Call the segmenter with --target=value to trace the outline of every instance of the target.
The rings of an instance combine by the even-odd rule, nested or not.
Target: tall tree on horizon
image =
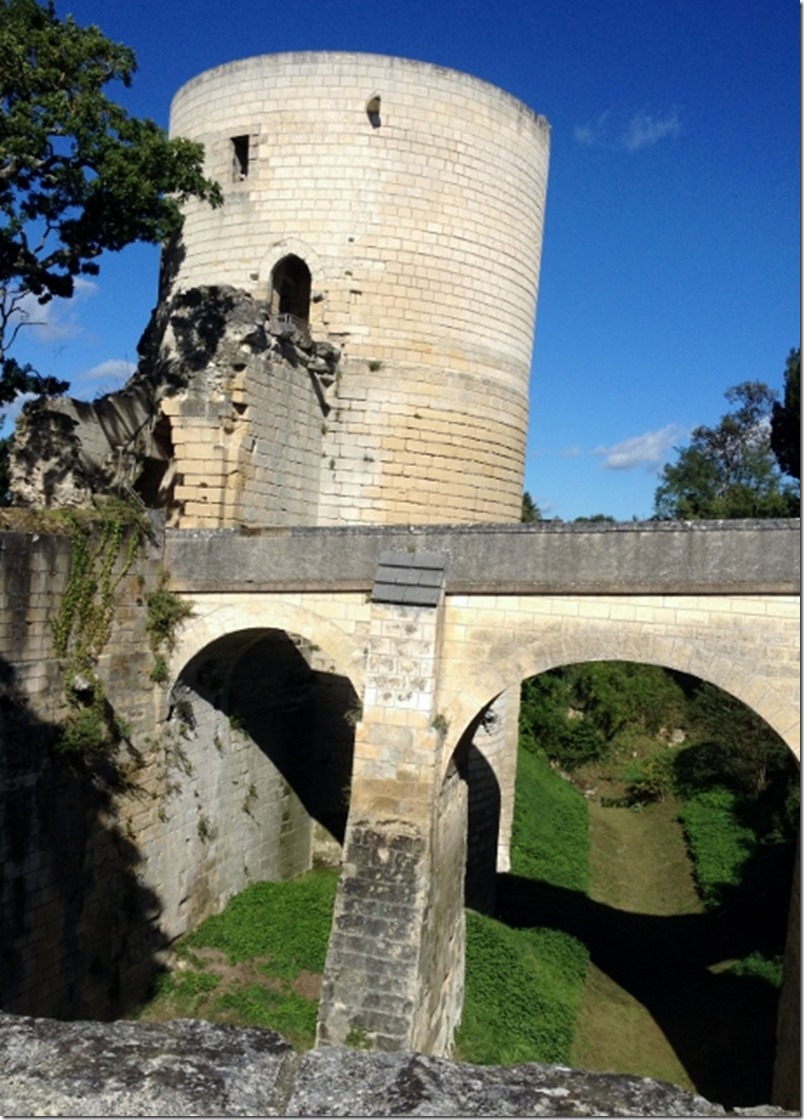
[[[792,349],[788,355],[784,377],[785,381],[783,402],[774,401],[771,416],[771,447],[782,471],[800,481],[801,418],[800,411],[800,349]]]
[[[763,382],[746,381],[726,391],[726,399],[738,407],[724,415],[716,427],[700,426],[692,431],[689,446],[677,449],[677,461],[664,465],[654,500],[655,516],[661,520],[675,519],[681,520],[792,517],[798,514],[799,488],[783,479],[772,448],[770,416],[778,395]]]

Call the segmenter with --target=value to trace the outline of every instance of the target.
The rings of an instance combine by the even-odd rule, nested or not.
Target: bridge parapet
[[[435,552],[447,556],[446,584],[448,593],[541,594],[797,594],[800,586],[800,520],[706,522],[648,522],[592,524],[535,523],[530,525],[416,526],[301,528],[257,531],[167,531],[164,554],[174,589],[188,593],[212,591],[371,590],[382,551]]]

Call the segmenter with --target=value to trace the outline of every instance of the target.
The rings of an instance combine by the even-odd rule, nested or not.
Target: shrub
[[[731,974],[764,981],[776,989],[781,989],[783,974],[783,959],[781,955],[767,956],[758,951],[754,951],[746,957],[733,963],[728,969]]]
[[[662,800],[674,794],[675,790],[676,756],[678,752],[670,748],[662,748],[644,757],[632,760],[622,772],[621,779],[627,786],[625,800],[627,805],[640,805]]]
[[[740,823],[738,813],[738,795],[732,790],[722,786],[701,791],[685,802],[679,816],[684,829],[693,863],[698,892],[704,907],[709,910],[717,909],[725,904],[733,890],[740,884],[742,867],[756,846],[756,838],[752,829]]]

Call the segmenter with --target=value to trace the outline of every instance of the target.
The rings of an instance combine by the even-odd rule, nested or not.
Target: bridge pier
[[[453,764],[443,780],[442,752],[447,729],[436,708],[444,605],[444,558],[433,554],[383,553],[373,591],[364,708],[356,728],[353,780],[342,871],[322,988],[317,1037],[318,1045],[350,1043],[388,1050],[409,1049],[440,1055],[449,1054],[462,1006],[464,950],[463,884],[467,810],[466,787]]]

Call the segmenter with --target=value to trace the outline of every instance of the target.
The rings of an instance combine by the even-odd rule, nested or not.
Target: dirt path
[[[637,954],[644,951],[649,937],[640,937],[641,930],[656,926],[642,916],[692,915],[700,912],[681,830],[674,818],[676,807],[664,802],[638,812],[616,808],[603,808],[595,802],[589,803],[590,851],[590,898],[622,914],[617,941],[620,950]],[[656,1077],[691,1089],[695,1088],[673,1046],[646,1006],[629,989],[591,961],[578,1018],[572,1056],[574,1063],[583,1068]],[[631,923],[626,915],[635,915]]]

